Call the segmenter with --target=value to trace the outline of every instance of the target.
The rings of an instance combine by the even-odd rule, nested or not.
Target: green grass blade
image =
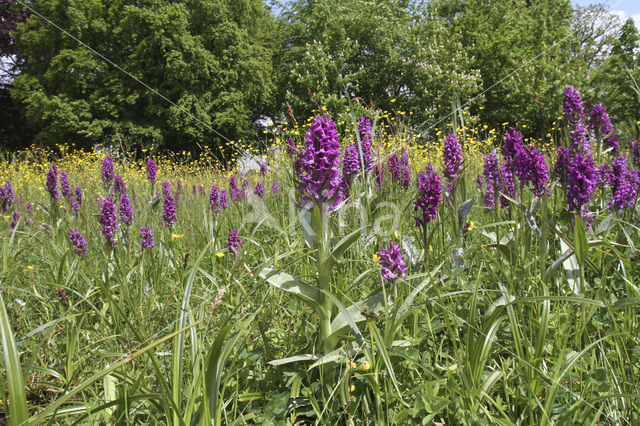
[[[205,320],[201,320],[196,323],[174,332],[158,340],[135,352],[126,358],[114,363],[108,367],[88,378],[63,396],[52,403],[44,410],[37,415],[30,418],[26,424],[31,425],[39,424],[45,419],[49,417],[56,412],[59,407],[69,401],[74,397],[107,375],[142,355],[159,345],[192,328],[198,325]]]
[[[23,377],[19,357],[15,340],[12,333],[9,320],[2,296],[0,293],[0,330],[2,337],[3,351],[8,384],[9,398],[9,415],[8,419],[10,425],[18,425],[25,421],[28,417],[28,412]]]

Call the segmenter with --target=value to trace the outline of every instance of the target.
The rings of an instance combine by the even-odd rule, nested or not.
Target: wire
[[[195,120],[226,141],[230,142],[232,141],[223,135],[208,124],[204,122],[188,111],[175,103],[161,93],[130,73],[99,52],[68,32],[21,0],[16,0],[16,2],[24,6],[37,16],[92,52],[96,55],[146,88],[167,102]]]

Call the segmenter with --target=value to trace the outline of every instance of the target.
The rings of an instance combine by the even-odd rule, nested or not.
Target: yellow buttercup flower
[[[475,222],[471,221],[470,222],[468,230],[470,231],[474,230],[477,226],[477,224]]]
[[[184,237],[184,234],[172,234],[172,238],[175,239],[180,239]]]
[[[394,235],[396,239],[400,239],[400,234],[399,236],[398,232],[394,232]]]
[[[225,253],[221,252],[217,252],[219,253],[216,253],[216,256],[219,258],[221,258],[225,256]]]
[[[378,262],[380,260],[380,256],[378,256],[375,252],[372,257],[372,258],[374,262]]]
[[[366,371],[370,369],[371,368],[371,364],[367,361],[364,361],[360,366],[360,368],[364,371]]]
[[[347,364],[347,368],[351,370],[356,368],[357,366],[357,364],[353,361],[349,361]]]
[[[29,265],[26,267],[28,270],[32,270],[35,268],[33,266]]]
[[[351,384],[353,385],[350,385],[349,390],[350,392],[354,392],[355,390],[355,385]]]

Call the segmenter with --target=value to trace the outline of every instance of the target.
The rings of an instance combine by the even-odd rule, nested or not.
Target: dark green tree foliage
[[[66,35],[32,15],[24,25],[19,26],[17,34],[18,45],[28,58],[27,66],[14,82],[13,96],[23,104],[28,119],[37,131],[36,140],[41,143],[75,142],[79,145],[113,143],[117,133],[128,145],[139,143],[161,145],[170,148],[193,148],[222,141],[208,126],[234,140],[251,134],[253,121],[264,111],[272,97],[270,31],[274,19],[260,0],[193,0],[177,2],[166,0],[125,1],[121,0],[39,0],[35,9],[190,113],[191,117],[170,104]]]
[[[347,98],[358,98],[368,105],[372,103],[379,109],[397,109],[413,111],[419,119],[432,123],[449,112],[452,97],[456,95],[465,97],[477,90],[477,73],[472,70],[470,59],[460,43],[460,35],[449,33],[443,23],[427,14],[425,9],[414,6],[413,2],[398,0],[356,0],[348,2],[337,0],[301,0],[292,3],[284,15],[286,32],[281,52],[277,60],[277,74],[280,100],[291,105],[296,115],[302,117],[308,115],[313,107],[309,95],[335,113],[347,108]],[[397,99],[397,103],[391,104],[391,99]]]
[[[611,54],[599,69],[593,81],[596,92],[596,101],[605,105],[607,110],[618,130],[626,130],[629,134],[625,136],[636,138],[640,137],[638,122],[640,118],[640,36],[633,20],[629,18],[621,28],[619,36],[613,43]]]
[[[428,3],[433,14],[440,16],[453,34],[461,33],[463,46],[473,59],[471,68],[480,70],[485,99],[484,109],[473,111],[478,113],[483,121],[491,126],[497,126],[506,120],[527,125],[539,134],[546,128],[558,113],[563,89],[572,78],[568,65],[570,61],[570,24],[573,10],[569,0],[516,0],[502,1],[480,0],[435,0]]]

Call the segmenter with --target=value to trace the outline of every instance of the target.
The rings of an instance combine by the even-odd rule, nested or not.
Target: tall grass
[[[155,189],[144,178],[144,163],[121,153],[115,171],[123,176],[135,210],[135,224],[129,228],[119,222],[116,248],[105,247],[100,231],[98,202],[110,192],[99,179],[103,154],[86,155],[65,150],[54,160],[85,193],[85,201],[76,214],[65,201],[51,204],[43,182],[49,164],[36,160],[28,150],[0,164],[0,178],[13,180],[22,219],[10,233],[10,211],[0,223],[3,237],[0,310],[3,350],[2,412],[10,424],[76,423],[244,424],[337,424],[481,424],[640,424],[639,377],[640,369],[638,259],[636,247],[640,241],[637,206],[622,212],[607,209],[608,189],[598,189],[590,207],[595,217],[590,231],[579,216],[567,211],[565,187],[551,180],[547,198],[519,186],[506,209],[485,209],[474,179],[482,169],[482,156],[501,143],[501,138],[466,126],[458,136],[466,137],[464,170],[452,194],[441,201],[437,219],[418,229],[413,218],[414,186],[406,190],[387,178],[380,190],[372,173],[358,175],[347,199],[335,212],[299,208],[290,159],[281,148],[269,155],[266,177],[253,170],[213,171],[209,163],[154,155],[159,164],[159,180],[168,180],[175,194],[178,178],[185,188],[178,202],[178,221],[169,227],[162,224],[162,197],[151,199]],[[440,170],[440,144],[414,145],[419,138],[385,131],[383,116],[375,132],[376,161],[384,164],[389,155],[408,143],[414,175],[430,160]],[[217,213],[209,207],[209,190],[214,183],[225,188],[231,173],[250,180],[248,196]],[[407,277],[383,284],[374,255],[390,242],[400,245],[408,266]],[[69,228],[79,230],[88,241],[89,252],[80,259],[67,241]],[[156,249],[140,250],[139,227],[149,224],[154,234]],[[283,129],[273,139],[279,148],[290,134],[301,144],[305,129]],[[232,228],[244,239],[240,251],[233,255],[225,243]],[[357,123],[346,122],[340,132],[345,142],[356,141]],[[251,193],[259,180],[268,191],[263,200]],[[282,189],[278,196],[268,190],[276,179]],[[546,161],[551,168],[555,155],[549,149]],[[612,154],[604,152],[600,161],[610,161]],[[555,143],[567,143],[558,131]]]

